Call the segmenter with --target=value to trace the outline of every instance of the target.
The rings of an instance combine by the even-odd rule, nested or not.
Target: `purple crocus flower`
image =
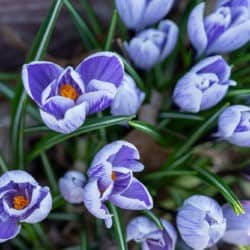
[[[116,0],[115,2],[120,16],[123,21],[128,28],[138,31],[150,26],[165,17],[170,10],[173,4],[174,0],[125,0],[127,1],[121,0]]]
[[[123,79],[124,73],[123,63],[116,54],[109,52],[101,52],[88,57],[84,60],[74,69],[72,67],[62,68],[58,65],[50,62],[42,61],[36,61],[23,66],[22,75],[23,83],[26,90],[30,97],[36,102],[40,109],[40,113],[43,120],[50,129],[63,133],[69,133],[80,127],[84,122],[87,114],[95,113],[101,111],[110,106]]]
[[[195,195],[185,200],[183,205],[179,210],[177,216],[177,223],[178,229],[182,238],[185,242],[189,246],[196,250],[201,250],[212,246],[218,242],[223,236],[226,228],[226,221],[223,215],[222,209],[218,203],[214,200],[208,197],[201,195]]]
[[[133,240],[142,244],[142,250],[174,250],[177,238],[177,234],[173,226],[167,220],[161,219],[161,221],[163,228],[161,231],[151,220],[146,217],[141,216],[133,219],[127,226],[127,241]]]
[[[145,93],[141,91],[140,90],[136,85],[135,81],[127,74],[125,74],[122,84],[119,88],[116,95],[114,100],[111,106],[111,111],[112,115],[116,116],[123,115],[135,115],[138,111],[145,97]]]
[[[175,47],[177,41],[178,35],[178,28],[175,23],[169,20],[164,20],[160,22],[160,23],[157,29],[153,29],[153,28],[145,30],[136,35],[128,44],[126,41],[124,45],[131,59],[137,67],[141,69],[148,70],[158,63],[162,61],[172,52]]]
[[[138,150],[131,144],[125,141],[116,141],[103,147],[96,155],[88,171],[89,180],[84,189],[83,198],[84,203],[89,212],[98,218],[104,219],[107,227],[110,228],[112,224],[111,216],[104,202],[109,201],[120,208],[132,210],[140,210],[151,209],[153,205],[153,202],[151,197],[145,186],[133,176],[133,172],[139,172],[143,170],[144,166],[139,160],[140,159]]]
[[[80,171],[72,170],[71,171],[67,171],[63,177],[59,179],[59,186],[60,192],[66,201],[67,201],[73,204],[78,204],[83,202],[83,189],[86,182],[86,178],[85,177]]]
[[[192,44],[195,48],[197,52],[197,57],[204,53],[208,55],[215,53],[226,53],[237,49],[249,42],[250,36],[250,19],[249,2],[245,0],[243,1],[239,0],[227,1],[218,1],[218,6],[211,14],[204,18],[205,3],[201,3],[194,8],[189,17],[188,24],[188,32],[190,40]]]
[[[242,204],[245,211],[245,214],[237,215],[235,213],[231,207],[231,206],[227,204],[223,206],[223,214],[227,221],[227,225],[225,235],[224,233],[223,239],[225,242],[237,245],[248,246],[250,245],[250,233],[249,235],[250,229],[250,222],[249,224],[250,218],[250,201],[241,201]]]
[[[41,187],[34,179],[31,175],[24,171],[16,170],[6,172],[0,178],[0,242],[3,242],[13,238],[20,232],[21,228],[21,222],[30,223],[36,223],[41,221],[45,219],[49,213],[52,207],[52,198],[48,187]]]
[[[231,68],[224,59],[220,56],[213,56],[204,59],[197,64],[187,73],[179,80],[174,90],[173,99],[176,104],[184,111],[196,113],[197,112],[208,109],[214,106],[220,102],[226,94],[228,90],[229,86],[235,86],[237,82],[230,80]]]
[[[224,110],[220,116],[219,118],[218,125],[218,131],[215,135],[233,144],[244,147],[250,147],[250,107],[241,105],[232,105]]]

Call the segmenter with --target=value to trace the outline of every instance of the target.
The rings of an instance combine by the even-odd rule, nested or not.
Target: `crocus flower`
[[[115,0],[116,7],[122,20],[128,28],[138,31],[150,26],[165,17],[170,10],[173,4],[174,0],[125,0],[127,1],[121,0]]]
[[[218,131],[215,135],[233,144],[244,147],[250,147],[250,107],[241,105],[232,105],[224,110],[220,116],[219,118],[218,125]]]
[[[197,57],[204,53],[208,55],[215,53],[226,53],[237,49],[243,46],[249,41],[250,37],[250,22],[249,7],[240,4],[247,1],[234,0],[232,1],[230,0],[231,4],[229,1],[219,1],[218,8],[215,9],[211,14],[204,18],[205,3],[201,3],[194,8],[189,17],[188,24],[188,32],[190,40],[197,52]]]
[[[157,29],[153,29],[153,28],[145,30],[136,35],[128,44],[126,41],[124,45],[131,59],[137,67],[141,69],[148,70],[153,67],[157,63],[163,61],[173,50],[176,44],[178,36],[178,28],[175,23],[169,20],[164,20],[160,22],[160,23]]]
[[[59,179],[59,186],[60,192],[65,200],[69,202],[74,204],[78,204],[83,202],[83,189],[86,182],[86,179],[84,175],[79,171],[71,170],[72,171],[67,171],[63,177]]]
[[[222,209],[218,203],[214,200],[209,197],[204,196],[200,195],[194,195],[186,200],[183,205],[179,210],[177,216],[177,223],[178,229],[182,238],[185,242],[189,246],[196,250],[204,249],[212,246],[219,241],[222,237],[225,231],[226,227],[226,221],[223,215]]]
[[[242,204],[245,211],[245,214],[237,215],[235,213],[231,207],[227,204],[223,206],[223,214],[227,221],[227,225],[225,235],[224,233],[223,240],[226,242],[233,244],[245,246],[249,246],[250,244],[250,233],[249,235],[250,229],[250,225],[249,220],[250,222],[250,201],[241,201]]]
[[[122,84],[119,88],[116,95],[114,100],[111,106],[111,111],[112,115],[116,116],[123,115],[133,115],[137,113],[145,97],[145,93],[141,91],[140,90],[136,85],[135,81],[127,74],[125,74]]]
[[[36,102],[40,109],[40,113],[43,120],[50,129],[63,133],[69,133],[80,127],[85,122],[86,114],[90,114],[101,111],[110,106],[122,81],[124,74],[123,64],[116,54],[109,52],[101,52],[88,57],[74,69],[70,66],[64,69],[58,65],[50,62],[42,61],[36,61],[23,66],[22,75],[23,83],[26,90],[30,97]]]
[[[186,74],[179,80],[174,90],[173,99],[176,104],[184,111],[196,113],[202,110],[208,109],[214,106],[220,102],[226,94],[228,90],[229,86],[237,85],[235,81],[230,80],[231,70],[230,66],[227,63],[221,56],[214,56],[204,59],[197,64]]]
[[[0,242],[3,242],[13,238],[20,232],[21,228],[21,222],[30,223],[36,223],[41,221],[45,219],[49,213],[52,207],[52,198],[48,187],[41,187],[31,175],[24,171],[16,170],[6,172],[0,178]]]
[[[106,200],[121,208],[132,210],[140,210],[151,209],[153,205],[152,198],[144,185],[133,176],[133,172],[138,172],[143,170],[144,166],[139,160],[139,152],[133,145],[125,141],[116,141],[103,147],[96,155],[88,171],[89,180],[84,189],[83,198],[84,203],[89,212],[98,218],[104,219],[107,227],[111,227],[112,223],[111,216],[105,204]]]
[[[135,218],[131,221],[130,222],[127,227],[127,241],[133,240],[142,244],[142,250],[174,250],[177,238],[177,234],[173,226],[167,221],[161,218],[161,222],[163,226],[163,229],[161,230],[157,227],[155,223],[154,223],[146,217],[141,216]]]

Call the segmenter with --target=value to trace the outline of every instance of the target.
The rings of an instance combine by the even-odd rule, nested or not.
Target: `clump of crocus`
[[[164,20],[160,22],[160,23],[157,29],[153,29],[153,28],[145,30],[136,35],[129,43],[125,43],[125,47],[131,59],[137,67],[141,69],[148,70],[158,63],[162,61],[172,52],[175,47],[177,41],[178,35],[178,28],[175,23],[169,20]]]
[[[145,0],[116,0],[115,3],[120,16],[126,26],[130,29],[136,30],[136,31],[144,29],[146,27],[148,27],[164,18],[170,10],[173,4],[174,0],[149,0],[151,1]]]
[[[227,221],[227,225],[225,235],[224,233],[223,239],[225,242],[237,245],[245,246],[249,246],[250,244],[250,222],[249,224],[250,218],[250,201],[241,201],[241,203],[245,211],[245,214],[237,215],[235,213],[232,208],[229,204],[224,205],[223,208],[223,214]]]
[[[21,231],[21,222],[28,223],[37,223],[45,219],[49,213],[52,207],[52,198],[48,187],[41,187],[31,175],[24,171],[16,170],[6,172],[0,178],[0,242],[3,242],[13,238]]]
[[[189,17],[188,24],[188,32],[190,40],[192,44],[195,48],[197,52],[197,57],[203,54],[224,53],[230,52],[239,48],[246,44],[249,40],[250,26],[250,19],[249,2],[239,0],[227,1],[218,1],[217,7],[211,14],[204,18],[205,3],[201,3],[194,8]]]
[[[194,113],[211,108],[217,104],[223,99],[227,92],[230,86],[235,86],[237,82],[230,80],[231,68],[224,59],[220,56],[213,56],[204,59],[197,64],[187,73],[179,80],[174,90],[173,99],[176,104],[180,107],[182,111],[192,112]]]
[[[234,105],[225,109],[222,113],[219,118],[218,125],[218,131],[215,135],[233,144],[244,147],[250,147],[250,107],[242,105]]]
[[[163,229],[161,229],[154,223],[146,217],[141,216],[135,218],[128,223],[126,231],[127,231],[127,241],[133,240],[136,242],[141,243],[142,249],[143,250],[174,250],[177,238],[177,234],[173,226],[167,220],[161,219],[161,224],[162,222]]]
[[[84,122],[87,114],[91,114],[101,111],[110,106],[124,77],[124,72],[123,63],[116,54],[109,52],[101,52],[89,56],[74,69],[70,66],[64,69],[58,65],[53,63],[44,61],[34,62],[24,65],[22,71],[22,78],[25,89],[31,98],[36,102],[39,107],[41,116],[46,125],[51,129],[63,133],[68,133],[72,132],[81,126]]]
[[[63,177],[59,179],[59,186],[60,192],[64,199],[69,202],[73,204],[78,204],[83,202],[83,189],[86,182],[86,178],[85,177],[80,171],[72,170],[71,171],[67,171]]]
[[[222,209],[220,205],[214,200],[209,197],[200,195],[195,195],[185,200],[183,205],[179,210],[177,216],[177,223],[178,229],[182,238],[185,242],[189,246],[196,250],[201,250],[212,246],[218,242],[223,236],[226,228],[226,219],[224,218]]]
[[[116,141],[105,146],[98,152],[94,158],[90,168],[88,170],[88,175],[89,179],[84,189],[83,198],[84,203],[89,212],[98,218],[104,219],[107,227],[110,228],[112,224],[112,216],[109,212],[105,204],[105,202],[109,201],[120,208],[132,210],[140,210],[151,209],[153,206],[153,202],[151,197],[145,186],[133,176],[133,172],[139,172],[143,170],[144,166],[139,160],[140,159],[138,150],[131,144],[125,141]]]
[[[145,97],[145,93],[140,90],[136,85],[135,81],[127,74],[125,74],[122,84],[119,88],[116,95],[114,100],[111,106],[111,111],[112,115],[116,116],[123,115],[135,115],[138,111]]]

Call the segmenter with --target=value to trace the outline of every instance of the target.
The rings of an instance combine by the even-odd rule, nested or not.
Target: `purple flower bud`
[[[177,234],[173,226],[167,221],[163,219],[161,219],[162,224],[164,228],[161,230],[157,227],[155,223],[154,223],[146,217],[141,216],[133,219],[127,226],[127,241],[133,240],[142,244],[142,250],[174,250],[177,238]]]
[[[174,90],[173,99],[176,104],[184,111],[196,113],[197,112],[211,108],[217,104],[223,99],[226,94],[228,90],[229,86],[235,86],[237,83],[231,80],[230,81],[231,69],[227,62],[220,56],[207,57],[209,58],[204,59],[197,64],[187,73],[179,80]]]
[[[59,181],[59,187],[61,194],[64,198],[67,201],[74,204],[78,204],[83,202],[83,189],[86,182],[86,178],[85,177],[81,172],[77,171],[69,171],[65,173],[65,174]]]
[[[241,201],[242,204],[245,211],[245,214],[237,215],[235,213],[231,207],[227,204],[223,206],[223,214],[227,221],[227,224],[226,231],[223,237],[223,240],[228,243],[245,246],[249,246],[250,244],[250,233],[249,235],[250,229],[250,222],[249,224],[250,218],[250,202],[248,201]]]
[[[31,175],[24,171],[16,170],[6,172],[0,178],[0,229],[0,242],[3,242],[13,238],[20,232],[21,228],[20,222],[31,223],[36,223],[41,221],[45,219],[48,215],[52,207],[52,198],[48,187],[41,187],[35,180]]]
[[[125,43],[125,47],[130,57],[136,66],[141,69],[148,70],[158,63],[165,59],[173,50],[176,44],[178,36],[178,28],[175,23],[169,20],[164,20],[159,23],[158,29],[148,29],[141,32],[134,37],[129,43]]]
[[[192,44],[195,48],[197,52],[197,57],[204,53],[208,55],[215,53],[226,53],[237,49],[243,46],[249,41],[250,37],[250,20],[249,1],[234,0],[232,1],[218,1],[218,6],[211,14],[204,18],[205,3],[201,3],[194,8],[189,17],[188,24],[188,33]]]
[[[127,74],[125,74],[122,84],[119,88],[116,95],[114,100],[111,106],[111,111],[112,115],[116,116],[123,115],[135,115],[138,111],[145,97],[145,93],[141,91],[140,90],[136,85],[135,81]]]
[[[234,105],[225,109],[221,115],[220,115],[218,123],[218,131],[215,135],[233,144],[244,147],[250,147],[250,109],[248,106],[238,105]]]
[[[105,204],[108,200],[120,208],[132,210],[140,210],[151,209],[153,205],[153,202],[151,197],[145,186],[133,176],[133,172],[138,172],[143,170],[143,165],[139,161],[139,152],[133,145],[125,141],[116,141],[103,147],[96,155],[88,171],[89,180],[84,189],[83,198],[84,203],[89,212],[98,218],[104,219],[107,227],[110,228],[112,224],[111,216]]]
[[[74,69],[71,66],[64,69],[54,63],[42,61],[29,63],[24,65],[22,71],[22,76],[24,87],[31,98],[36,102],[40,109],[41,116],[46,125],[51,129],[65,134],[72,132],[80,127],[84,122],[87,114],[91,114],[101,111],[110,106],[116,94],[118,88],[121,84],[124,74],[123,63],[116,54],[109,52],[101,52],[88,57]]]
[[[165,17],[170,10],[173,4],[174,0],[125,0],[127,1],[121,0],[115,0],[116,7],[122,20],[129,29],[137,30],[138,31],[150,26]]]
[[[226,220],[224,219],[222,209],[218,203],[214,200],[208,197],[200,195],[194,195],[186,200],[183,205],[179,210],[177,216],[177,226],[182,238],[185,242],[189,246],[196,250],[204,249],[212,246],[218,242],[222,237],[225,231],[226,227]]]

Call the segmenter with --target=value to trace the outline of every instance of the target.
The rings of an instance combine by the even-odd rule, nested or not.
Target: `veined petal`
[[[40,109],[40,112],[42,119],[47,126],[51,129],[58,132],[65,134],[67,134],[72,132],[79,128],[84,122],[86,117],[86,114],[87,104],[84,102],[71,108],[66,111],[63,119],[56,119],[56,117]]]
[[[1,227],[0,234],[0,243],[4,242],[17,236],[19,233],[21,229],[21,225],[18,224],[18,220],[14,217],[9,217],[4,220],[0,220],[0,229]]]
[[[44,89],[54,80],[58,77],[63,70],[59,65],[50,62],[42,61],[34,61],[34,62],[27,64],[23,65],[22,72],[22,79],[25,89],[31,98],[39,105],[41,104],[41,96]]]
[[[227,138],[224,138],[228,141],[233,144],[237,145],[241,147],[250,147],[250,131],[246,131],[244,132],[236,132],[231,136]]]
[[[197,52],[197,56],[200,56],[206,49],[208,42],[207,36],[205,30],[204,24],[203,22],[203,18],[205,7],[205,3],[201,3],[195,7],[192,11],[189,17],[188,22],[188,32],[189,38],[192,44],[195,48]]]
[[[131,184],[133,180],[133,174],[131,170],[123,167],[115,167],[114,166],[113,171],[114,187],[112,193],[113,194],[121,193],[125,191]]]
[[[110,52],[100,52],[92,55],[88,57],[80,64],[77,66],[76,70],[81,76],[83,80],[86,87],[88,87],[88,85],[91,81],[95,79],[100,81],[112,83],[117,87],[121,85],[122,80],[124,76],[124,67],[123,63],[117,54]]]
[[[124,209],[135,210],[139,210],[150,209],[153,207],[153,203],[152,198],[145,186],[141,183],[135,178],[134,178],[131,184],[127,190],[120,194],[111,195],[109,199],[113,203],[117,206]]]

